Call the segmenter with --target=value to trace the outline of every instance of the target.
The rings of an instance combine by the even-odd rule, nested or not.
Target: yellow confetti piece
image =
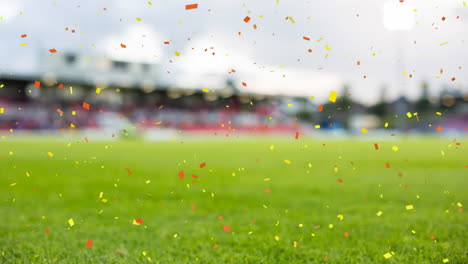
[[[318,129],[322,126],[319,125],[315,125],[314,128]]]
[[[103,196],[103,192],[100,192],[99,197],[100,198],[104,197]]]
[[[328,51],[332,49],[328,46],[330,45],[325,45],[324,48]]]
[[[70,123],[70,127],[73,128],[75,128],[75,125],[72,123]]]
[[[392,150],[396,152],[397,151],[399,150],[398,146],[394,145],[392,146]]]
[[[388,259],[392,257],[392,254],[390,253],[386,253],[383,255],[385,259]]]
[[[363,133],[368,133],[368,130],[366,128],[362,128],[361,131]]]
[[[100,94],[102,89],[100,88],[96,88],[96,94]]]
[[[295,20],[291,17],[289,16],[288,18],[290,22],[294,24],[295,22]]]
[[[437,115],[442,115],[442,113],[440,112],[436,112]]]
[[[209,89],[205,88],[204,88],[203,87],[202,92],[207,92],[205,93],[209,92]]]
[[[329,227],[331,229],[334,227],[333,224],[329,224],[328,228]]]
[[[295,247],[296,248],[298,244],[295,240],[293,243],[294,248]]]
[[[406,208],[406,210],[413,210],[414,209],[413,205],[408,205],[404,208]]]
[[[13,183],[8,186],[14,186],[18,183]]]
[[[413,115],[409,112],[406,113],[406,114],[408,118],[411,118],[412,116]]]
[[[416,231],[415,230],[411,230],[412,233],[415,234],[416,234]]]
[[[101,202],[106,203],[108,202],[108,200],[104,198],[101,200]]]
[[[140,17],[136,17],[136,21],[140,22],[142,19]]]
[[[291,161],[287,160],[284,160],[284,163],[289,165],[290,163],[291,165]]]
[[[3,114],[4,112],[4,108],[0,108],[0,114]]]
[[[462,205],[459,201],[457,204],[458,207],[462,207]]]
[[[336,102],[336,100],[338,93],[333,91],[330,91],[330,94],[328,100],[332,102]]]
[[[265,178],[264,181],[270,181],[272,179],[268,178]]]
[[[447,44],[448,44],[448,42],[444,42],[438,45],[440,45],[441,46]]]
[[[149,180],[148,180],[144,183],[149,184],[152,182]]]
[[[444,260],[443,258],[443,263],[448,263],[449,261],[448,257],[447,259],[446,257]]]
[[[175,57],[176,56],[180,56],[180,53],[176,51],[177,52],[174,52]]]
[[[54,155],[52,152],[48,152],[48,156],[51,157],[55,156]]]
[[[338,217],[337,218],[341,219],[340,220],[341,222],[344,218],[344,216],[340,214],[336,216]]]
[[[75,225],[75,224],[73,219],[71,217],[68,221],[68,222],[71,228],[72,227]]]
[[[21,46],[27,46],[29,44],[27,43],[22,43]]]
[[[386,122],[384,126],[386,128],[390,125]]]
[[[280,237],[276,235],[274,238],[277,242],[278,241],[280,240]]]
[[[269,148],[271,151],[274,150],[275,146],[273,145],[272,144]]]
[[[375,214],[380,217],[383,213],[382,211],[379,211]]]
[[[149,4],[147,5],[152,5],[152,2],[150,1],[146,2]]]

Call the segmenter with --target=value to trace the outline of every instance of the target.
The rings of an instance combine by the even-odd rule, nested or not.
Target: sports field
[[[468,199],[468,153],[464,139],[413,139],[393,141],[323,140],[296,140],[292,137],[285,140],[264,140],[209,142],[168,142],[152,143],[137,141],[99,142],[42,142],[0,142],[0,263],[347,263],[468,263],[468,218],[464,209]]]

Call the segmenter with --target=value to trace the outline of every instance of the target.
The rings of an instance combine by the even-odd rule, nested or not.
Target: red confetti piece
[[[451,81],[455,81],[456,79],[457,78],[453,77],[452,76]]]
[[[165,41],[165,42],[163,43],[167,45],[171,43],[169,41]]]
[[[295,139],[298,139],[299,137],[299,132],[296,132],[295,135]]]
[[[91,248],[93,244],[93,241],[91,240],[87,240],[86,245],[88,248]]]
[[[49,49],[49,52],[51,53],[55,53],[58,51],[55,49]]]
[[[194,4],[189,4],[185,6],[185,10],[197,9],[198,7],[198,3]]]
[[[20,36],[22,37],[20,38],[23,38],[28,37],[26,36],[28,35],[24,34]]]
[[[65,86],[63,84],[59,84],[58,87],[60,89],[61,89]]]
[[[313,50],[312,49],[308,49],[308,52],[311,53],[312,53]]]
[[[242,82],[242,85],[245,87],[248,85],[244,82]]]
[[[49,234],[51,232],[47,229],[45,229],[45,233]]]
[[[126,48],[127,46],[126,45],[121,43],[120,45],[122,48]]]
[[[319,105],[317,110],[319,111],[317,112],[322,112],[323,110],[323,105]]]
[[[191,210],[195,210],[196,209],[194,205],[191,205]]]
[[[270,193],[270,189],[266,189],[265,192],[266,193]]]
[[[385,164],[386,168],[390,168],[391,167],[389,163],[388,162]]]
[[[435,129],[439,132],[443,130],[443,127],[441,126],[439,126]]]
[[[183,170],[178,173],[179,179],[183,179],[185,175],[184,176],[184,171]]]
[[[35,81],[34,84],[35,89],[36,88],[40,88],[40,81]]]
[[[223,225],[223,230],[227,232],[231,232],[230,226],[227,225]]]
[[[441,20],[444,21],[447,19],[444,17],[442,17]]]
[[[338,179],[339,184],[340,183],[343,183],[343,180],[342,179]]]
[[[204,168],[206,166],[206,162],[204,162],[199,165],[200,168]]]
[[[310,41],[310,38],[308,37],[303,36],[303,39],[307,41]]]
[[[141,224],[144,222],[141,218],[139,218],[135,220],[136,223]]]
[[[191,176],[194,178],[198,178],[198,176],[193,174]]]
[[[90,110],[90,105],[88,103],[84,102],[83,101],[82,106],[83,108],[87,110]]]
[[[374,146],[375,150],[379,150],[379,148],[378,143],[374,143]]]
[[[130,169],[129,168],[125,168],[125,169],[129,175],[132,175],[132,173]]]
[[[219,220],[223,220],[224,219],[223,216],[219,216],[218,218]]]
[[[247,16],[242,20],[246,23],[248,23],[250,21],[250,17],[248,16]]]

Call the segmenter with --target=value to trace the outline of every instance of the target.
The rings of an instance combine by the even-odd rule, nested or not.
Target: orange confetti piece
[[[242,82],[242,85],[245,87],[248,85],[244,82]]]
[[[323,110],[323,105],[319,105],[318,108],[318,112],[322,112]]]
[[[56,110],[61,116],[63,113],[64,112],[60,109],[56,109]]]
[[[86,245],[88,248],[91,248],[93,244],[93,241],[91,240],[87,240]]]
[[[36,88],[40,88],[40,81],[35,81],[34,84],[35,89]]]
[[[350,237],[349,236],[348,232],[344,232],[344,236],[346,237]]]
[[[127,46],[126,45],[121,43],[120,45],[122,48],[126,48]]]
[[[374,146],[375,150],[379,150],[379,148],[378,143],[374,143]]]
[[[314,51],[312,49],[308,49],[308,52],[311,53]]]
[[[342,179],[338,179],[339,184],[340,183],[343,183],[343,180]]]
[[[296,132],[295,135],[295,139],[298,139],[299,137],[299,132]]]
[[[85,143],[89,143],[89,141],[87,137],[84,137],[84,140],[87,142]]]
[[[87,110],[90,110],[90,105],[88,103],[84,102],[83,101],[82,106],[83,108]]]
[[[132,173],[130,169],[129,168],[125,168],[125,169],[129,175],[132,175]]]
[[[139,224],[140,224],[144,222],[141,218],[139,218],[134,221]]]
[[[451,81],[455,81],[456,79],[457,78],[453,77],[452,76]]]
[[[20,38],[23,38],[28,37],[26,36],[28,35],[24,34],[20,36],[22,37]]]
[[[185,6],[185,10],[197,9],[198,7],[198,3],[194,4],[189,4]]]
[[[204,168],[206,166],[206,162],[204,162],[199,165],[200,168]]]
[[[310,38],[308,37],[303,36],[303,39],[307,41],[310,41]]]
[[[184,172],[183,170],[178,173],[179,179],[183,179],[185,177]]]
[[[227,232],[231,232],[230,226],[227,225],[223,225],[223,230]]]
[[[58,87],[60,89],[61,89],[65,86],[63,84],[59,84]]]
[[[51,53],[55,53],[58,51],[55,49],[49,49],[49,52]]]
[[[247,16],[242,20],[246,23],[248,23],[250,21],[250,17],[248,16]]]
[[[390,168],[391,167],[389,163],[388,162],[385,164],[386,168]]]
[[[439,126],[435,129],[439,132],[443,130],[443,127],[441,126]]]

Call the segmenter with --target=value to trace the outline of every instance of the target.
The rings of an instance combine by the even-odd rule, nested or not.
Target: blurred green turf
[[[375,150],[372,141],[291,140],[286,141],[192,142],[151,143],[126,141],[108,143],[62,142],[0,142],[0,263],[383,263],[442,263],[445,258],[451,263],[468,263],[467,212],[460,212],[467,201],[468,154],[464,140],[460,146],[451,140],[429,139],[379,142],[379,150]],[[137,218],[144,220],[140,226],[131,224]],[[395,255],[387,259],[382,255],[391,252]],[[71,217],[76,224],[72,227],[67,223]],[[94,241],[91,248],[85,246],[88,240]],[[414,205],[414,210],[406,210],[405,205]],[[179,173],[183,169],[185,177],[179,180]],[[398,151],[392,151],[393,144],[399,147]],[[223,231],[225,224],[232,232]],[[101,191],[106,202],[99,198]],[[204,161],[207,167],[199,168]]]

